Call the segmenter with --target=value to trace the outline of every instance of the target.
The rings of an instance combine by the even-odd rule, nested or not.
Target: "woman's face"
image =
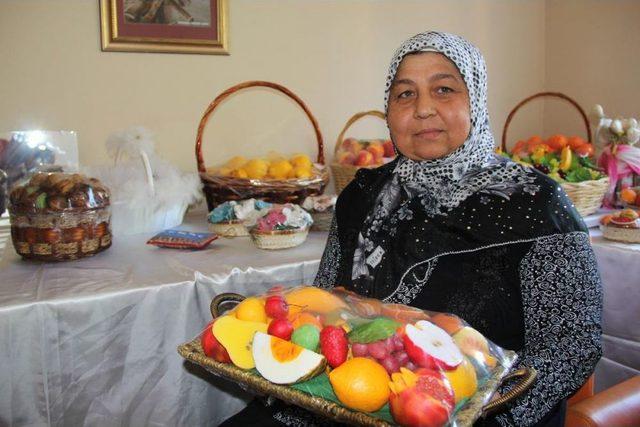
[[[391,136],[398,150],[408,158],[419,161],[442,158],[455,150],[464,143],[470,131],[470,118],[469,95],[465,82],[454,63],[440,53],[426,52],[407,55],[401,62],[390,90],[387,115]]]

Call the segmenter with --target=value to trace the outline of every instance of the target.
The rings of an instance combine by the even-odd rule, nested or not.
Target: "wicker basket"
[[[306,240],[309,230],[308,228],[292,230],[259,231],[255,228],[250,231],[250,236],[258,248],[262,249],[273,250],[290,248],[300,245]]]
[[[192,341],[179,346],[178,353],[187,360],[202,367],[211,373],[239,384],[258,394],[272,396],[285,402],[299,406],[337,422],[360,426],[391,426],[385,421],[374,417],[366,413],[351,410],[338,404],[322,398],[313,396],[288,386],[274,384],[251,371],[245,371],[231,364],[220,363],[204,354],[199,337]],[[534,369],[526,368],[518,370],[507,375],[508,368],[500,366],[494,373],[470,399],[457,415],[458,426],[470,426],[481,416],[491,413],[501,411],[530,388],[534,384],[537,373]],[[221,308],[243,300],[244,296],[231,293],[224,293],[215,297],[211,303],[211,311],[214,319],[222,313]],[[485,404],[499,385],[513,379],[518,379],[511,389],[499,398]]]
[[[371,110],[369,111],[357,113],[350,118],[347,122],[337,138],[334,150],[334,159],[330,166],[332,172],[336,194],[338,194],[351,182],[360,166],[348,165],[339,164],[336,160],[337,154],[342,144],[344,136],[348,129],[357,121],[366,116],[375,116],[385,121],[385,114],[376,110]]]
[[[332,222],[334,213],[332,210],[328,212],[309,212],[314,222],[311,227],[311,231],[329,231],[331,227]]]
[[[225,201],[255,198],[275,203],[301,203],[307,196],[322,194],[329,181],[329,175],[326,168],[315,169],[314,177],[307,179],[267,180],[246,179],[214,175],[207,172],[202,153],[202,138],[204,129],[213,111],[229,96],[241,90],[254,87],[266,87],[274,89],[286,95],[295,101],[303,110],[309,119],[314,129],[318,147],[317,163],[324,166],[323,139],[317,121],[303,101],[296,95],[286,88],[278,84],[264,81],[249,81],[234,86],[221,93],[206,109],[198,127],[195,150],[198,169],[203,185],[203,190],[206,198],[209,211]]]
[[[209,230],[223,237],[229,238],[238,237],[244,237],[249,236],[249,232],[243,223],[239,220],[232,220],[227,222],[213,223],[209,223]]]
[[[578,212],[583,216],[589,215],[597,211],[601,205],[605,194],[608,188],[609,180],[608,176],[597,180],[592,180],[575,183],[562,183],[561,185],[573,203]],[[580,114],[586,127],[587,141],[591,144],[591,128],[586,114],[576,101],[564,94],[556,92],[542,92],[533,95],[523,100],[515,106],[513,110],[509,113],[504,126],[502,135],[501,148],[504,152],[508,152],[507,147],[507,131],[513,117],[520,108],[531,100],[542,97],[554,97],[564,99],[574,106]]]
[[[45,261],[66,261],[91,256],[105,250],[111,246],[112,240],[110,225],[110,206],[73,212],[43,213],[22,212],[11,207],[9,208],[10,216],[12,241],[17,253],[24,258]]]

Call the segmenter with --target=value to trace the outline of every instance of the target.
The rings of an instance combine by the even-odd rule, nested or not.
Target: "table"
[[[269,287],[279,283],[290,286],[313,282],[327,234],[312,232],[303,246],[278,252],[258,250],[248,239],[218,239],[207,250],[196,252],[162,249],[144,245],[150,234],[114,239],[113,247],[97,256],[68,263],[44,264],[20,261],[9,242],[0,268],[0,425],[28,426],[142,426],[215,425],[242,408],[249,397],[238,388],[185,364],[175,349],[178,345],[195,337],[210,319],[209,302],[218,293],[232,291],[248,295],[265,292]],[[188,218],[185,229],[205,231],[207,225],[199,218]]]
[[[603,328],[603,356],[596,369],[595,384],[596,393],[635,375],[640,375],[640,244],[631,244],[617,243],[604,239],[601,232],[597,229],[591,229],[592,244],[596,255],[604,289]]]
[[[278,282],[287,286],[310,283],[315,275],[327,233],[311,233],[306,243],[298,248],[274,252],[257,250],[248,239],[218,239],[209,249],[198,252],[186,252],[145,246],[148,234],[115,239],[111,249],[92,258],[59,264],[42,264],[20,261],[9,243],[0,267],[0,425],[138,426],[215,425],[242,408],[249,397],[238,388],[183,362],[176,352],[176,346],[198,335],[202,326],[210,319],[209,304],[215,294],[230,291],[246,294],[261,293]],[[606,241],[593,230],[593,243],[604,284],[604,356],[596,370],[596,389],[602,389],[640,372],[640,333],[637,329],[640,310],[640,245],[623,245]],[[184,229],[204,231],[203,216],[187,217]],[[0,240],[8,232],[0,226]]]

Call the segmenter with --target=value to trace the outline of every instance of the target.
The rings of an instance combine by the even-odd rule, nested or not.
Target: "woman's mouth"
[[[420,139],[428,141],[435,140],[440,136],[443,131],[443,130],[436,128],[426,128],[428,129],[423,129],[415,133],[414,136]]]

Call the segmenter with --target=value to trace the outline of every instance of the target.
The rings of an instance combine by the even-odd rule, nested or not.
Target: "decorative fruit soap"
[[[219,362],[224,363],[232,363],[228,353],[222,344],[217,340],[213,334],[212,326],[215,321],[209,323],[202,333],[201,336],[201,344],[204,352],[207,356],[212,358]]]
[[[326,359],[321,355],[285,340],[258,331],[253,338],[252,351],[257,371],[266,379],[276,384],[291,384],[311,378],[324,370],[326,365]]]
[[[377,139],[365,139],[345,138],[342,142],[336,155],[336,162],[343,165],[352,165],[362,167],[374,167],[379,166],[391,160],[395,157],[395,152],[393,144],[391,140]]]
[[[458,366],[463,360],[463,355],[451,336],[442,329],[428,321],[418,321],[415,325],[407,324],[404,330],[403,339],[406,351],[412,361],[418,366],[426,368],[450,370]]]
[[[256,333],[257,332],[267,333],[267,324],[255,322],[240,320],[232,316],[229,315],[218,318],[213,325],[213,335],[227,351],[233,364],[243,369],[251,369],[255,367],[255,363],[251,350],[251,344]]]
[[[420,369],[414,372],[402,367],[401,373],[393,374],[393,380],[389,385],[391,390],[390,403],[390,409],[395,421],[401,425],[415,427],[434,427],[445,426],[453,412],[455,405],[454,393],[444,376],[438,371],[426,369]]]
[[[311,159],[306,154],[297,154],[287,158],[277,153],[271,153],[265,158],[254,158],[248,159],[242,156],[235,156],[219,167],[207,168],[209,173],[225,176],[238,178],[276,180],[299,179],[305,179],[313,177],[317,172]]]
[[[312,324],[304,324],[295,329],[291,337],[292,342],[305,348],[312,351],[317,351],[320,340],[320,332],[318,328]]]
[[[334,391],[341,403],[352,409],[365,412],[371,412],[376,411],[386,404],[389,398],[390,391],[389,384],[390,378],[384,367],[371,359],[360,357],[356,357],[349,360],[330,372],[329,378]]]
[[[545,140],[536,135],[526,140],[519,140],[509,153],[500,153],[519,163],[531,166],[548,175],[559,182],[578,182],[601,179],[605,176],[597,167],[593,160],[594,148],[592,144],[577,136],[568,137],[564,135],[558,134],[552,136]]]

